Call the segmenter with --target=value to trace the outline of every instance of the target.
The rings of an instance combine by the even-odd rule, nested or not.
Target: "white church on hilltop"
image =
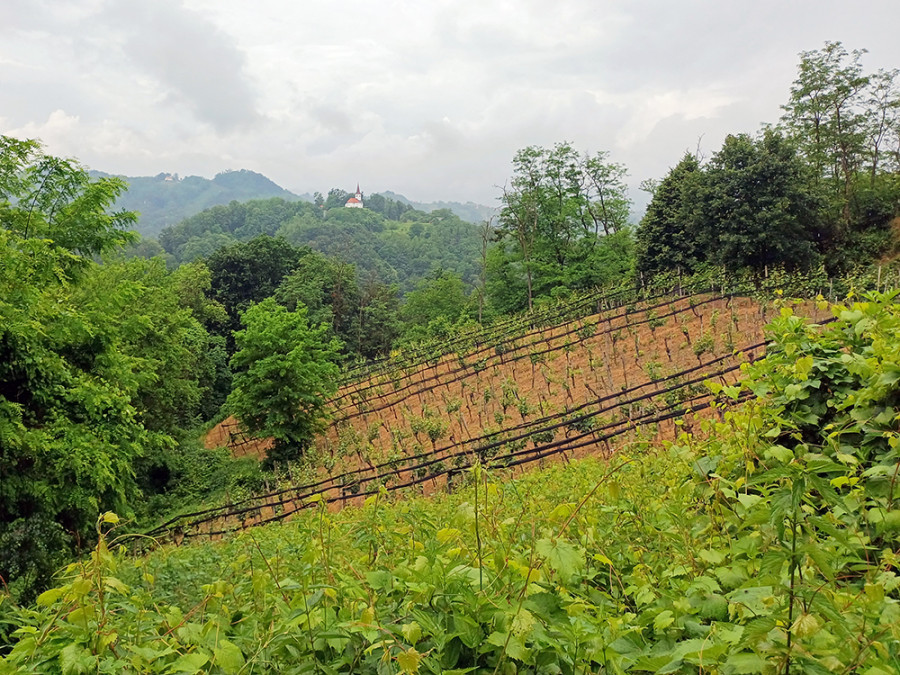
[[[350,197],[347,201],[344,206],[347,208],[363,208],[364,206],[362,199],[362,194],[360,190],[359,184],[358,183],[355,196]]]

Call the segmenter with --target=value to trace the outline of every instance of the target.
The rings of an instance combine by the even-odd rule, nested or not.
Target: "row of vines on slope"
[[[324,504],[284,525],[254,529],[214,544],[165,548],[132,561],[102,543],[91,558],[70,567],[60,586],[42,595],[35,609],[6,608],[16,644],[0,663],[0,672],[155,672],[562,673],[857,673],[891,675],[900,672],[900,494],[900,309],[893,294],[834,308],[834,323],[812,326],[785,307],[774,322],[768,355],[747,368],[747,379],[719,392],[748,402],[705,421],[704,439],[685,433],[663,447],[634,444],[609,461],[586,460],[502,482],[476,463],[463,490],[436,499],[391,500],[384,492],[372,496],[362,508],[330,513]]]
[[[741,362],[754,358],[764,349],[761,340],[764,308],[745,298],[699,296],[674,297],[665,302],[583,319],[574,324],[530,333],[529,340],[511,353],[495,354],[489,365],[481,369],[462,369],[450,358],[432,373],[421,370],[416,389],[408,381],[394,399],[384,403],[385,393],[371,390],[376,400],[343,416],[321,440],[315,460],[327,468],[301,479],[286,475],[285,486],[209,509],[181,515],[151,533],[157,537],[168,531],[173,537],[212,536],[262,522],[284,518],[309,505],[311,499],[345,503],[379,491],[420,485],[429,489],[449,485],[476,461],[507,469],[561,455],[568,458],[590,452],[609,453],[616,440],[633,436],[634,429],[647,426],[660,437],[673,436],[676,416],[707,409],[711,402],[703,381],[718,377],[724,385],[734,384]],[[556,369],[565,373],[565,379],[555,376]]]

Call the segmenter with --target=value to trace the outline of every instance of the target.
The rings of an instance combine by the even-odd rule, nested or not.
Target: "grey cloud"
[[[337,134],[350,134],[353,130],[353,124],[349,115],[344,111],[329,105],[316,105],[310,109],[311,115],[324,129]]]
[[[392,189],[418,199],[474,199],[491,204],[510,173],[511,156],[522,146],[568,140],[582,151],[607,150],[630,169],[633,182],[662,175],[701,134],[707,155],[716,150],[727,132],[756,131],[760,122],[777,120],[795,71],[797,51],[819,48],[826,38],[873,50],[863,61],[868,68],[900,66],[900,47],[894,34],[900,10],[896,0],[798,0],[794,1],[648,0],[430,0],[426,3],[387,2],[301,3],[271,0],[0,0],[0,113],[7,127],[52,132],[63,149],[96,166],[126,173],[172,171],[210,175],[225,168],[252,168],[301,193],[361,181],[367,191]]]
[[[199,119],[210,124],[219,131],[227,131],[253,122],[259,117],[255,108],[256,92],[244,71],[245,57],[237,47],[233,38],[218,29],[207,19],[171,0],[143,0],[136,2],[118,0],[110,5],[104,18],[125,37],[121,50],[138,67],[158,80],[170,99],[187,105]]]

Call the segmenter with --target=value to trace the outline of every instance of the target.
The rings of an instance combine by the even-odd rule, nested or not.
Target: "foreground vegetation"
[[[752,401],[708,423],[708,441],[685,435],[661,449],[638,443],[605,462],[587,459],[506,481],[475,466],[466,489],[437,499],[390,500],[384,493],[362,507],[333,514],[320,506],[286,524],[254,529],[223,542],[159,550],[137,559],[110,548],[108,528],[119,520],[113,513],[99,518],[100,544],[89,559],[68,567],[58,587],[41,594],[34,608],[15,608],[4,598],[0,613],[15,626],[15,646],[0,664],[0,672],[519,672],[864,672],[875,675],[900,672],[900,512],[895,501],[900,452],[900,309],[892,293],[833,308],[836,320],[825,327],[807,324],[785,306],[775,323],[767,358],[748,368],[743,384],[718,392],[733,399],[752,391]]]

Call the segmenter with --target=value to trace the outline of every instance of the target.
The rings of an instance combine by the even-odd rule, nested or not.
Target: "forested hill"
[[[176,174],[163,173],[150,177],[120,177],[128,183],[128,189],[120,194],[115,207],[140,213],[136,228],[142,236],[156,237],[164,227],[175,224],[210,207],[229,203],[234,200],[241,201],[279,197],[288,201],[299,201],[301,197],[281,187],[261,174],[247,170],[221,172],[212,179],[195,176],[180,177]],[[91,175],[96,178],[110,175],[94,170]]]
[[[248,241],[260,235],[279,236],[294,246],[308,246],[317,251],[353,264],[367,276],[388,284],[397,283],[402,291],[410,291],[420,279],[437,270],[453,271],[468,285],[473,285],[478,275],[483,241],[481,227],[464,221],[446,209],[425,213],[389,200],[381,200],[387,212],[403,210],[395,220],[370,209],[347,209],[330,203],[343,204],[344,197],[332,190],[327,201],[319,206],[308,202],[290,202],[277,198],[214,206],[162,230],[158,240],[165,252],[178,264],[210,256],[221,247]],[[151,255],[162,252],[147,249]]]
[[[278,197],[286,201],[314,201],[316,196],[308,194],[296,194],[280,186],[262,174],[249,170],[223,171],[211,179],[195,176],[180,177],[177,173],[161,173],[155,176],[128,177],[119,175],[129,186],[119,197],[114,207],[139,213],[136,229],[144,237],[157,237],[165,227],[174,225],[211,207],[237,202]],[[438,202],[428,203],[416,202],[390,191],[381,193],[385,198],[426,213],[447,208],[464,221],[477,224],[496,214],[496,209],[472,202]],[[107,177],[111,175],[100,171],[90,171],[92,178]]]

